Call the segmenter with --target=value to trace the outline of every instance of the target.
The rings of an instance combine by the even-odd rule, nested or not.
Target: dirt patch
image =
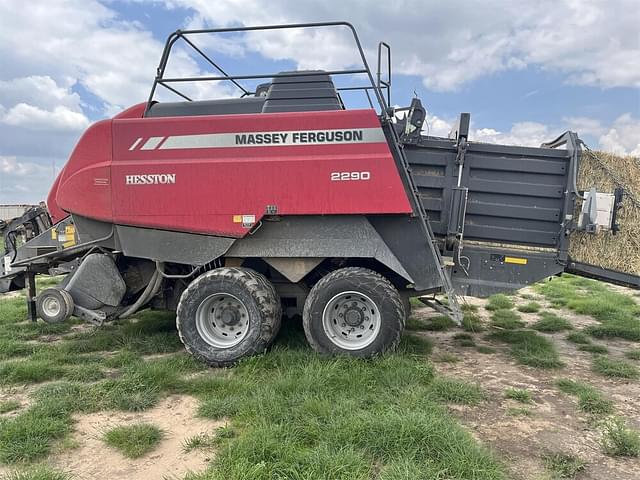
[[[11,401],[15,401],[19,403],[19,407],[12,411],[0,414],[0,418],[7,418],[14,417],[24,412],[31,404],[31,395],[34,388],[30,386],[12,386],[8,387],[3,387],[0,391],[0,402]],[[0,472],[2,472],[1,466],[0,468]]]
[[[488,400],[477,406],[451,406],[450,410],[466,425],[478,441],[486,445],[505,461],[510,471],[509,478],[520,480],[536,480],[549,478],[542,459],[546,454],[560,452],[577,456],[587,462],[587,468],[575,478],[582,480],[636,480],[640,471],[640,459],[615,458],[604,455],[600,447],[600,432],[595,420],[578,410],[575,398],[562,393],[554,386],[558,378],[570,378],[583,381],[593,386],[614,402],[616,414],[625,418],[631,427],[640,428],[640,383],[604,378],[591,371],[592,354],[577,350],[577,346],[565,340],[566,332],[542,334],[554,342],[566,367],[556,370],[542,370],[519,365],[510,357],[508,348],[502,344],[484,341],[484,333],[473,334],[477,346],[488,345],[496,349],[496,354],[481,354],[473,347],[461,347],[451,338],[460,330],[454,329],[449,331],[421,333],[434,340],[434,356],[447,352],[461,359],[454,363],[435,363],[436,368],[441,374],[463,379],[480,385],[488,395]],[[595,340],[609,349],[611,358],[621,358],[624,351],[637,344],[620,340]],[[505,389],[510,387],[525,388],[530,391],[534,400],[531,404],[522,404],[504,397]],[[592,318],[563,310],[556,310],[557,314],[565,318],[578,328],[595,323]],[[537,320],[537,314],[521,314],[524,321],[529,324]],[[424,318],[430,315],[426,309],[415,309],[416,318]],[[517,304],[526,303],[531,299],[515,298]],[[486,319],[486,314],[481,307],[480,314]],[[524,407],[528,415],[517,409]],[[547,303],[536,298],[540,304]]]
[[[188,453],[183,452],[183,443],[185,439],[203,433],[213,434],[214,430],[226,422],[216,422],[196,417],[197,402],[194,398],[186,396],[170,396],[153,409],[136,413],[114,412],[101,412],[93,414],[76,416],[75,430],[71,438],[71,444],[77,446],[52,457],[48,463],[70,474],[77,480],[92,480],[97,478],[112,479],[145,480],[167,478],[183,478],[187,472],[195,472],[205,469],[212,456],[212,451],[194,450]],[[150,422],[164,431],[164,438],[156,449],[140,459],[128,459],[117,451],[106,446],[101,439],[104,432],[116,426],[133,424],[140,422]]]

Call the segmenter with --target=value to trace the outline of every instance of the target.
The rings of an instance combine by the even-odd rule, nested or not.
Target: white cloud
[[[551,129],[546,125],[536,122],[519,122],[514,124],[508,132],[501,132],[491,128],[479,128],[472,131],[470,135],[471,139],[479,142],[494,143],[513,145],[532,146],[539,147],[542,143],[550,141],[563,132],[560,128],[556,131]]]
[[[52,169],[44,166],[38,163],[27,160],[20,160],[12,156],[0,156],[0,203],[35,203],[46,198],[47,193],[52,177]]]
[[[470,140],[478,142],[539,147],[541,144],[552,140],[565,131],[570,130],[577,132],[583,139],[585,135],[591,135],[598,139],[598,145],[591,145],[595,148],[621,155],[630,155],[640,157],[640,120],[628,112],[618,117],[611,125],[606,126],[596,119],[585,117],[567,117],[558,125],[547,125],[537,122],[515,122],[508,131],[501,131],[489,126],[479,126],[473,123],[470,130]],[[453,126],[453,120],[450,121],[428,113],[424,133],[436,136],[446,137]]]
[[[80,96],[71,90],[74,82],[70,79],[63,79],[61,86],[49,76],[41,76],[33,75],[9,80],[0,80],[0,123],[7,125],[23,127],[32,130],[71,131],[78,131],[88,127],[89,121],[82,111]]]
[[[34,104],[44,109],[52,109],[57,106],[63,106],[74,111],[81,111],[80,102],[81,104],[80,96],[76,93],[72,92],[71,88],[75,82],[72,78],[63,78],[60,85],[48,75],[31,75],[25,77],[15,78],[8,80],[0,80],[0,102],[4,105],[14,105],[18,103],[25,103]]]
[[[535,67],[562,74],[568,82],[601,87],[640,86],[640,57],[637,30],[640,18],[637,0],[563,0],[518,1],[486,0],[480,6],[461,0],[445,2],[414,0],[399,2],[360,0],[337,2],[313,2],[309,0],[273,0],[266,5],[263,0],[149,0],[171,6],[194,7],[193,15],[184,26],[243,25],[351,19],[359,31],[369,59],[375,58],[375,47],[381,38],[393,45],[394,74],[417,74],[426,86],[437,91],[462,89],[475,79],[501,71]],[[138,23],[121,18],[108,1],[86,0],[34,1],[26,9],[9,0],[0,0],[0,61],[0,201],[43,199],[52,180],[51,158],[60,166],[83,129],[88,125],[87,114],[109,116],[134,103],[146,100],[164,43]],[[295,31],[214,39],[198,39],[207,47],[237,58],[255,51],[271,59],[294,59],[300,68],[345,67],[355,63],[349,31],[316,31],[310,37]],[[640,123],[635,114],[624,114],[609,125],[588,117],[568,117],[553,125],[522,121],[501,130],[490,124],[473,125],[472,140],[537,146],[569,128],[599,140],[600,149],[640,155]],[[230,96],[235,91],[219,83],[208,82],[186,88],[193,98]],[[178,47],[169,67],[177,75],[197,75],[200,69],[197,63]],[[430,111],[427,118],[430,135],[446,136],[453,121]]]
[[[635,0],[619,0],[612,2],[597,0],[544,0],[536,2],[487,0],[480,6],[461,0],[443,2],[415,0],[394,3],[379,1],[356,0],[345,2],[317,2],[294,0],[272,0],[267,7],[261,0],[170,0],[169,4],[193,8],[196,12],[192,25],[254,25],[303,21],[324,21],[345,18],[354,20],[365,46],[373,47],[381,38],[392,43],[396,73],[420,75],[427,87],[437,90],[455,90],[474,79],[500,71],[518,69],[531,65],[565,74],[569,82],[603,87],[640,86],[640,46],[637,40],[637,26],[640,22],[640,11]],[[289,30],[264,36],[248,34],[242,46],[276,59],[288,58],[296,60],[302,69],[312,61],[329,66],[346,66],[352,62],[351,48],[338,40],[339,33],[318,31],[310,36]]]
[[[56,106],[50,111],[41,109],[37,107],[23,103],[19,103],[0,116],[0,122],[10,125],[22,127],[34,130],[57,130],[80,131],[88,127],[89,121],[83,113],[75,112],[64,106]]]
[[[24,176],[30,175],[34,173],[43,171],[44,167],[36,163],[30,162],[24,162],[18,161],[16,157],[8,156],[0,156],[0,172],[7,175]]]
[[[48,2],[31,2],[28,8],[20,8],[13,2],[0,0],[0,15],[3,19],[3,27],[0,31],[0,56],[3,60],[4,76],[18,77],[32,75],[49,76],[60,83],[61,79],[72,79],[109,104],[124,106],[143,101],[148,93],[162,45],[138,25],[118,19],[114,11],[93,0],[61,0]]]
[[[633,117],[629,112],[616,119],[612,126],[599,138],[600,145],[604,150],[613,152],[619,154],[627,154],[640,157],[640,119]]]

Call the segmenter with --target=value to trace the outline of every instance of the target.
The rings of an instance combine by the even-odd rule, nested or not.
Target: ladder
[[[425,211],[419,198],[418,189],[413,180],[410,167],[403,148],[402,142],[392,122],[391,118],[387,116],[385,120],[392,137],[395,154],[402,160],[404,178],[411,193],[411,201],[418,218],[429,248],[437,266],[437,272],[448,301],[448,306],[434,298],[420,298],[421,302],[441,313],[448,316],[459,325],[462,325],[463,315],[459,299],[455,291],[449,274]],[[417,98],[413,100],[406,119],[408,126],[415,110],[422,109],[420,102]],[[420,129],[422,120],[413,127]]]

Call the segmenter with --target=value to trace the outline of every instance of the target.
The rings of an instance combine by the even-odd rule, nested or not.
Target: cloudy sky
[[[147,98],[166,36],[175,29],[316,21],[348,20],[357,28],[370,61],[374,62],[377,42],[382,39],[393,46],[393,104],[406,106],[415,92],[429,110],[429,133],[445,136],[460,111],[472,112],[473,140],[537,146],[568,129],[576,130],[591,147],[625,154],[640,155],[640,3],[636,0],[501,0],[406,0],[402,1],[354,0],[312,2],[307,0],[100,0],[0,0],[0,203],[33,203],[45,198],[51,184],[84,129],[93,122]],[[201,39],[202,46],[232,73],[268,73],[294,68],[343,68],[353,65],[352,46],[342,31],[289,32],[283,34],[228,36]],[[178,48],[170,69],[177,74],[209,74],[205,65]],[[237,95],[231,86],[211,84],[187,87],[196,98]]]

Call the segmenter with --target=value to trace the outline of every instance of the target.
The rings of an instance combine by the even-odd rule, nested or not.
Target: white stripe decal
[[[170,136],[160,145],[159,149],[221,148],[237,147],[311,145],[347,144],[356,143],[376,143],[387,142],[381,127],[373,128],[315,130],[291,131],[257,132],[245,132]],[[142,149],[146,149],[146,143]]]
[[[130,147],[129,149],[130,151],[134,150],[141,141],[142,139],[142,137],[138,137]]]
[[[165,137],[150,137],[144,144],[141,148],[141,150],[152,150],[156,148]]]

